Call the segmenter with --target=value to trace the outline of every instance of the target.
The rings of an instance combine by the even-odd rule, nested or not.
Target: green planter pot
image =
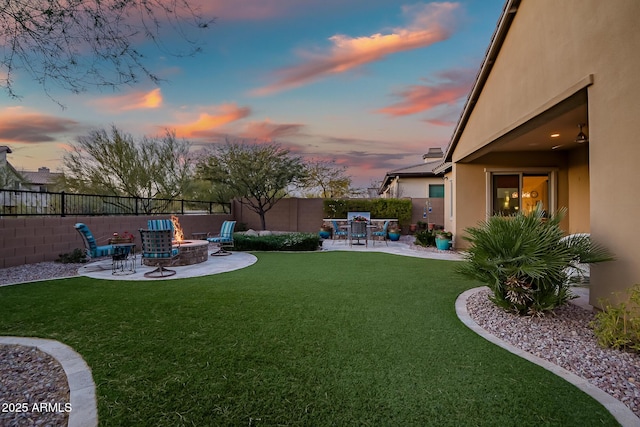
[[[395,233],[390,232],[388,233],[389,237],[389,240],[394,241],[398,241],[400,239],[400,235],[401,235],[399,232]]]
[[[325,239],[327,239],[331,237],[331,232],[329,231],[324,230],[320,230],[319,233],[320,238]]]

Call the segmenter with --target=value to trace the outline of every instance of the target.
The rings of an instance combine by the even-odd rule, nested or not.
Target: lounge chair
[[[218,244],[218,250],[213,252],[211,255],[215,256],[218,255],[227,255],[231,253],[224,249],[234,247],[234,243],[233,234],[236,222],[237,221],[224,221],[221,227],[220,233],[215,236],[207,237],[207,241]]]
[[[106,245],[98,246],[94,237],[92,233],[86,224],[82,223],[76,223],[74,226],[81,236],[83,240],[85,246],[85,250],[87,257],[94,258],[113,255],[114,251],[114,245]]]

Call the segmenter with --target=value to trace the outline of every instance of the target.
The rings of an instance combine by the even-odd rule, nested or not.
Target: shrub
[[[315,233],[289,233],[285,234],[262,236],[250,236],[242,234],[234,234],[234,246],[236,250],[245,251],[314,251],[318,249],[320,245],[320,237]]]
[[[322,202],[324,206],[323,211],[326,218],[346,218],[348,213],[356,211],[371,213],[371,218],[397,218],[400,225],[409,226],[412,216],[412,202],[408,199],[381,199],[372,200],[364,199],[326,199]]]
[[[70,253],[59,254],[59,258],[55,260],[55,262],[62,263],[83,263],[87,262],[86,251],[76,248]]]
[[[463,263],[458,267],[458,272],[470,278],[478,280],[488,285],[492,292],[490,299],[499,306],[507,310],[523,315],[541,315],[545,312],[567,303],[573,296],[569,289],[571,282],[565,270],[577,262],[594,263],[612,259],[608,251],[594,244],[588,236],[580,236],[562,239],[563,233],[559,224],[566,210],[561,210],[553,217],[545,220],[541,204],[535,210],[527,214],[519,213],[511,217],[495,216],[475,227],[467,228],[464,238],[471,243]]]
[[[434,231],[427,230],[423,230],[415,233],[415,243],[421,246],[434,246],[435,244],[435,236],[433,232]]]
[[[605,304],[605,301],[600,301],[603,307],[603,311],[596,313],[594,321],[589,325],[593,328],[599,344],[604,347],[610,347],[616,349],[624,350],[629,349],[640,353],[640,283],[627,290],[629,297],[628,303],[622,302],[617,305]]]

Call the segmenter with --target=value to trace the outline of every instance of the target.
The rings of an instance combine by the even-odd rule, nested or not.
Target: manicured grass
[[[428,426],[566,426],[617,425],[609,413],[594,400],[560,378],[483,340],[457,320],[453,304],[459,292],[477,285],[452,274],[455,263],[373,253],[331,252],[327,253],[258,253],[259,262],[249,268],[219,275],[171,281],[139,282],[104,281],[78,278],[0,288],[0,334],[55,338],[75,348],[92,368],[97,387],[100,425],[120,426],[236,426],[331,426]]]

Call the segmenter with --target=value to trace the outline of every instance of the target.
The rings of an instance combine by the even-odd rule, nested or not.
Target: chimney
[[[8,153],[12,153],[11,149],[7,146],[0,146],[0,166],[2,166],[6,165],[7,161],[6,156]]]
[[[50,173],[50,169],[47,167],[39,167],[38,170],[39,173],[48,173],[46,174]]]
[[[443,158],[444,154],[441,148],[439,147],[433,147],[429,148],[428,153],[423,155],[423,159],[425,163],[437,160]]]

